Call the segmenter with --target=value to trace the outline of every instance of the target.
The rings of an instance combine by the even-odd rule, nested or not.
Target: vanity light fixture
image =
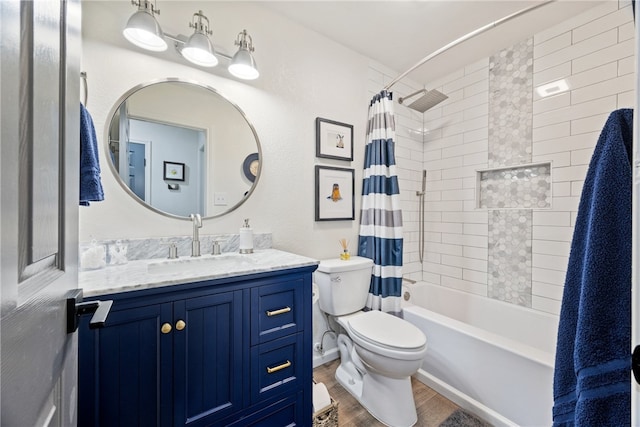
[[[163,51],[167,49],[167,45],[161,28],[153,14],[161,14],[149,0],[132,0],[132,4],[138,6],[138,11],[133,14],[128,21],[123,32],[124,37],[132,43],[142,48],[153,51]]]
[[[256,79],[259,75],[255,60],[252,55],[254,49],[251,36],[244,30],[238,34],[235,44],[239,49],[233,57],[215,51],[212,43],[208,36],[212,34],[209,19],[200,11],[193,14],[189,27],[194,29],[194,33],[189,37],[182,35],[174,36],[163,32],[154,16],[161,12],[148,0],[131,0],[132,5],[138,6],[138,11],[131,16],[123,32],[124,36],[132,43],[147,50],[158,51],[166,50],[167,46],[165,39],[172,40],[177,51],[187,60],[197,65],[205,67],[215,67],[218,63],[218,57],[223,57],[230,61],[228,68],[229,72],[235,77],[246,80]]]
[[[208,36],[213,34],[209,27],[209,19],[200,11],[193,14],[192,22],[188,24],[190,28],[195,28],[194,32],[189,38],[180,51],[183,57],[194,64],[206,67],[213,67],[218,64],[218,60],[214,53],[214,48]],[[202,22],[206,19],[206,25]]]
[[[240,33],[239,33],[235,42],[235,45],[240,46],[238,52],[234,55],[228,68],[229,72],[233,75],[239,78],[249,80],[256,79],[259,75],[255,61],[251,54],[254,50],[251,37],[245,29]]]

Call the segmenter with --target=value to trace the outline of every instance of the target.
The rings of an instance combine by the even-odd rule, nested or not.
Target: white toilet
[[[410,378],[419,368],[427,350],[426,337],[418,328],[406,321],[390,314],[378,311],[362,311],[367,299],[373,264],[371,259],[354,256],[349,260],[331,259],[321,261],[314,275],[314,280],[318,287],[320,309],[334,318],[346,333],[339,333],[338,340],[341,362],[336,372],[336,379],[346,389],[380,422],[393,427],[410,427],[418,421]]]

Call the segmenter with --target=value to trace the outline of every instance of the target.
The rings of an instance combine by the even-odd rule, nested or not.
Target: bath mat
[[[456,410],[446,419],[438,427],[491,427],[491,425],[462,410]]]

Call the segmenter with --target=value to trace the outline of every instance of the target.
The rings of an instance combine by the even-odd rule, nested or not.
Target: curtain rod
[[[534,5],[513,13],[477,29],[461,37],[433,52],[425,57],[409,69],[397,77],[384,87],[384,90],[387,90],[410,73],[430,60],[444,52],[465,41],[484,32],[512,19],[553,2],[557,0],[548,0],[544,2]]]

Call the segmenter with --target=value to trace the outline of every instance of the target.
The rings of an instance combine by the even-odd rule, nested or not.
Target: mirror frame
[[[120,96],[114,105],[110,110],[104,125],[104,141],[103,145],[106,161],[115,179],[125,192],[134,200],[146,208],[163,216],[180,220],[191,221],[189,217],[172,214],[158,209],[148,204],[137,196],[126,184],[122,179],[116,169],[114,164],[109,158],[109,133],[110,125],[114,115],[125,100],[139,90],[152,85],[168,82],[188,83],[210,91],[219,96],[234,107],[241,115],[249,127],[256,141],[258,155],[260,160],[257,174],[246,196],[237,203],[225,211],[219,214],[203,216],[202,220],[221,217],[234,211],[246,201],[253,193],[259,181],[263,166],[263,158],[260,140],[256,131],[253,125],[248,119],[243,110],[235,103],[212,87],[194,80],[174,77],[168,77],[153,80],[139,84],[133,87]]]

